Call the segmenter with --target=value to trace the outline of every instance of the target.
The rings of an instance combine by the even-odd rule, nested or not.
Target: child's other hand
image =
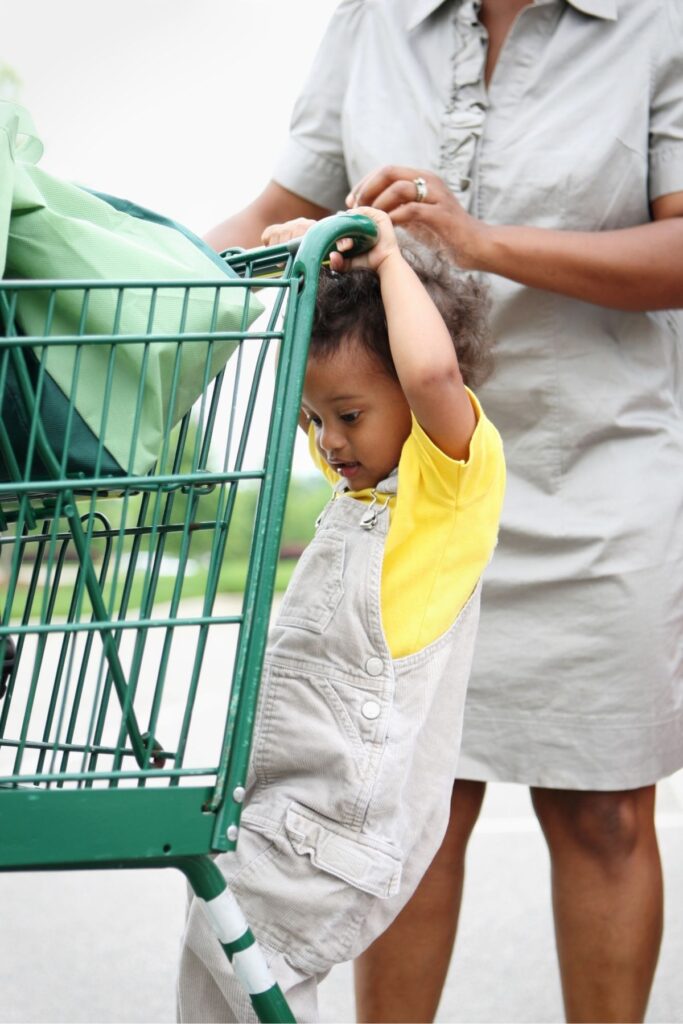
[[[301,218],[297,218],[281,224],[274,224],[267,227],[263,232],[261,238],[264,245],[267,246],[282,244],[292,239],[301,238],[316,221],[311,219]]]
[[[359,214],[365,215],[377,225],[378,235],[375,245],[368,252],[354,256],[346,256],[353,248],[353,238],[342,238],[337,243],[337,250],[330,253],[330,268],[338,273],[346,269],[363,267],[378,271],[387,256],[394,252],[400,252],[392,222],[385,212],[373,207],[359,207],[354,209],[352,215]],[[283,244],[293,239],[301,238],[317,221],[304,218],[297,218],[281,224],[274,224],[267,227],[261,236],[263,244],[267,246]]]
[[[388,256],[400,252],[394,229],[390,218],[384,211],[371,207],[359,207],[354,209],[352,215],[363,214],[374,222],[378,230],[377,240],[372,248],[366,252],[357,256],[344,257],[353,247],[353,239],[349,238],[340,239],[337,244],[337,251],[330,254],[330,268],[337,272],[352,268],[364,267],[373,270],[378,271]]]

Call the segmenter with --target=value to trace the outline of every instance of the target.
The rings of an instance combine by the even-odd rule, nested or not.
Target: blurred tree
[[[293,476],[290,482],[284,520],[281,547],[288,556],[299,554],[312,538],[315,528],[315,522],[320,512],[330,497],[330,485],[320,477],[309,477]]]
[[[316,518],[330,496],[330,486],[321,477],[293,476],[290,481],[284,519],[281,546],[288,557],[297,557],[313,536]],[[226,559],[246,559],[249,555],[259,485],[246,481],[239,484],[226,547]],[[217,488],[200,497],[194,518],[195,522],[213,522],[216,518],[219,496]],[[212,530],[197,530],[192,536],[191,557],[197,558],[209,553],[212,543]],[[181,472],[191,472],[198,426],[192,421],[188,431],[181,464]],[[187,507],[188,495],[181,491],[174,496],[173,522],[182,522]],[[180,534],[172,534],[168,539],[166,551],[176,554],[180,549]]]
[[[23,82],[14,69],[8,64],[0,61],[0,100],[15,102],[19,101]]]

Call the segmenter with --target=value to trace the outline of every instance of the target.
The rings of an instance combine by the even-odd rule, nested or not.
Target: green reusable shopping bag
[[[26,112],[9,103],[0,103],[0,257],[4,257],[4,278],[21,279],[165,282],[153,299],[149,288],[91,290],[83,320],[83,290],[59,291],[50,310],[49,335],[117,335],[115,366],[107,405],[105,391],[111,344],[82,345],[77,386],[74,393],[75,345],[48,346],[45,362],[47,372],[40,412],[59,459],[60,415],[64,421],[70,396],[76,409],[69,444],[68,472],[91,472],[98,439],[103,439],[106,456],[100,469],[104,474],[147,473],[160,452],[167,426],[177,423],[203,391],[208,341],[183,342],[173,410],[168,410],[179,341],[183,334],[207,334],[211,331],[245,331],[264,307],[242,287],[172,287],[173,281],[203,281],[222,285],[236,274],[198,238],[176,224],[125,201],[89,191],[54,177],[35,165],[43,150]],[[15,317],[5,325],[6,333],[47,336],[49,292],[27,291],[18,294]],[[15,430],[18,449],[25,442],[26,412],[22,408],[20,391],[10,367],[2,408],[3,423]],[[211,351],[209,380],[219,374],[236,345],[234,341],[215,341]],[[134,421],[141,379],[143,391],[136,448],[131,452],[131,425]],[[25,349],[29,374],[35,378],[42,349],[38,344],[33,355]],[[144,335],[155,343],[148,346],[125,342],[125,335]],[[155,336],[174,335],[173,340],[154,341]],[[103,409],[112,410],[103,423]]]

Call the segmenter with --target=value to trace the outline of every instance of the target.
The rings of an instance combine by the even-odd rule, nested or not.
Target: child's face
[[[397,466],[403,445],[411,430],[411,414],[401,387],[395,379],[388,375],[377,359],[356,343],[350,342],[331,355],[323,358],[309,358],[305,377],[302,402],[304,412],[314,426],[316,444],[323,458],[334,470],[347,479],[352,490],[372,488]]]

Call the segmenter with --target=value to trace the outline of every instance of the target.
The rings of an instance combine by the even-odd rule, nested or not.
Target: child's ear
[[[299,427],[308,435],[309,428],[310,424],[310,419],[302,408],[300,410],[298,422]]]

